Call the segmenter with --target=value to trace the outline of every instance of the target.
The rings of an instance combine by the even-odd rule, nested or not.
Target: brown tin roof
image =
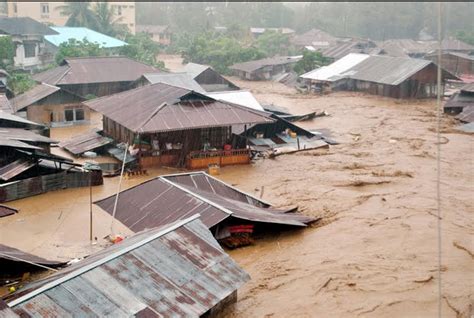
[[[157,83],[112,95],[84,102],[89,107],[134,132],[149,133],[192,129],[273,122],[267,113],[250,109],[242,106],[216,100],[193,91],[161,83]]]
[[[112,138],[105,137],[101,135],[94,131],[92,132],[79,135],[60,143],[59,142],[59,147],[63,148],[75,155],[78,155],[88,151],[91,151],[95,149],[109,144],[113,142]]]
[[[46,83],[42,83],[37,85],[31,89],[17,96],[10,101],[15,111],[19,111],[30,105],[43,99],[47,97],[60,90],[60,88]]]

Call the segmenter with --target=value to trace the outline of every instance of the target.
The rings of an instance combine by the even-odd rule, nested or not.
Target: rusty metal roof
[[[308,45],[315,46],[327,46],[337,41],[337,38],[324,31],[317,29],[312,29],[302,34],[296,35],[292,41],[294,44],[302,46]]]
[[[232,260],[219,245],[205,226],[197,219],[198,214],[177,223],[138,233],[42,280],[34,282],[4,299],[14,312],[30,315],[46,312],[52,316],[113,316],[118,317],[140,316],[147,313],[149,317],[199,317],[234,292],[251,278]]]
[[[379,43],[380,48],[387,54],[394,57],[407,57],[411,54],[426,54],[430,52],[435,48],[432,42],[420,41],[416,41],[412,39],[391,39]]]
[[[203,72],[208,69],[211,68],[210,66],[201,64],[193,63],[187,63],[184,68],[183,71],[193,77],[191,78],[195,78],[198,76]]]
[[[78,155],[112,143],[113,139],[105,137],[94,131],[82,134],[74,137],[65,141],[59,143],[59,147],[63,148],[75,155]]]
[[[135,132],[149,133],[225,126],[273,122],[266,113],[242,106],[216,100],[212,98],[186,89],[161,83],[157,83],[85,102],[84,103],[92,109],[101,113],[105,116]]]
[[[10,101],[15,111],[19,111],[30,105],[43,99],[47,97],[60,90],[60,88],[49,84],[44,83],[40,83],[31,89],[17,96]]]
[[[286,56],[278,56],[276,57],[268,58],[240,63],[237,63],[229,67],[230,69],[248,72],[253,72],[261,68],[268,66],[273,66],[289,64],[298,62],[301,58],[300,57]]]
[[[186,73],[154,73],[150,74],[144,74],[143,76],[150,84],[161,83],[167,84],[169,85],[183,88],[201,93],[205,93],[205,91],[194,79],[190,74]]]
[[[18,127],[18,125],[24,125],[24,128],[35,127],[35,128],[40,127],[44,127],[42,124],[36,123],[28,120],[22,117],[6,112],[0,110],[0,129],[6,127],[10,127],[11,123],[14,123],[15,127]]]
[[[0,180],[7,181],[14,177],[31,168],[36,165],[35,161],[24,158],[20,158],[12,162],[1,167],[0,168]]]
[[[4,217],[7,216],[12,215],[18,212],[18,210],[14,208],[3,205],[0,205],[0,217]]]
[[[8,113],[12,113],[13,111],[12,105],[8,99],[5,94],[0,93],[0,111]]]
[[[64,65],[55,68],[32,76],[36,81],[45,82],[54,85],[88,84],[93,83],[118,82],[124,82],[135,81],[142,75],[146,73],[155,73],[161,71],[154,67],[131,59],[127,57],[85,57],[83,58],[68,58],[63,61]]]
[[[48,260],[38,256],[19,250],[15,248],[0,244],[0,260],[7,260],[13,262],[23,263],[26,264],[30,262],[51,267],[56,267],[61,266],[65,264],[65,262],[56,261],[52,260]]]
[[[115,218],[134,231],[139,231],[147,228],[159,226],[185,218],[197,212],[201,213],[201,221],[210,228],[230,217],[237,219],[242,219],[256,222],[304,227],[316,219],[293,213],[285,213],[293,210],[276,209],[264,202],[211,177],[204,173],[195,173],[164,176],[158,177],[121,192],[119,196]],[[114,195],[94,203],[110,214],[113,214],[115,195]]]
[[[44,143],[56,143],[58,142],[49,138],[36,133],[33,131],[24,129],[16,128],[8,128],[0,127],[0,139],[16,141]]]

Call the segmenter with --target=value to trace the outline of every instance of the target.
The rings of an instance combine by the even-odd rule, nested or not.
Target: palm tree
[[[57,10],[61,10],[62,14],[69,16],[65,26],[78,27],[86,27],[96,30],[98,25],[97,19],[93,11],[91,10],[90,1],[80,2],[75,2],[67,1],[65,5],[57,7]]]
[[[115,36],[121,32],[119,23],[123,18],[121,17],[114,19],[115,13],[114,7],[109,6],[108,2],[98,2],[94,8],[94,13],[96,17],[98,27],[97,31],[106,34],[110,36]]]

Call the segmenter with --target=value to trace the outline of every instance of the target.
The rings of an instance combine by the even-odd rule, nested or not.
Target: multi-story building
[[[68,20],[68,16],[62,13],[60,7],[65,5],[67,2],[40,1],[36,2],[8,1],[5,14],[9,17],[29,17],[40,22],[56,26],[64,26]],[[114,8],[115,14],[115,18],[121,19],[117,23],[127,26],[132,33],[135,33],[135,2],[110,2],[108,3]]]

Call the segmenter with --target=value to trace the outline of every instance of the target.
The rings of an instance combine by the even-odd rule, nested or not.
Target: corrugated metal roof
[[[69,39],[74,39],[78,41],[82,41],[86,39],[90,42],[94,42],[105,48],[114,48],[129,45],[125,42],[120,40],[104,34],[95,31],[84,27],[52,27],[50,28],[59,33],[56,35],[49,35],[45,36],[45,40],[46,40],[58,48],[61,43],[67,43]]]
[[[211,67],[207,65],[205,65],[194,63],[189,63],[185,65],[184,70],[184,71],[192,76],[192,78],[196,78],[198,76],[203,72],[209,68]]]
[[[370,56],[366,54],[350,53],[342,58],[327,66],[324,66],[306,73],[300,76],[301,78],[314,80],[325,81],[335,81],[341,79],[341,74],[369,57]]]
[[[20,317],[20,316],[14,313],[6,304],[1,298],[0,301],[0,317],[3,318],[16,318]]]
[[[253,72],[261,68],[268,66],[272,66],[289,64],[298,62],[302,58],[293,56],[282,56],[280,57],[274,57],[251,61],[241,63],[237,63],[229,67],[230,69],[243,71],[248,72]]]
[[[121,192],[119,196],[115,218],[133,231],[137,231],[161,225],[188,217],[198,211],[201,215],[200,220],[210,228],[228,218],[233,218],[273,224],[280,224],[304,227],[308,223],[316,219],[288,212],[288,210],[280,210],[272,208],[261,201],[248,195],[238,191],[224,183],[214,179],[206,174],[200,172],[200,176],[194,173],[158,177]],[[110,214],[113,213],[115,196],[111,196],[94,203]]]
[[[109,96],[85,102],[85,104],[109,118],[135,132],[143,132],[148,133],[212,127],[219,127],[243,124],[264,123],[273,121],[264,113],[238,105],[231,104],[227,102],[220,102],[204,95],[181,88],[161,83],[141,87]],[[193,99],[189,101],[189,96],[194,94]],[[134,116],[129,116],[132,111]]]
[[[1,127],[0,130],[0,139],[4,139],[20,141],[28,142],[51,143],[56,143],[58,142],[49,138],[38,134],[32,131],[23,129],[15,128],[5,128]]]
[[[112,143],[113,139],[103,136],[99,134],[95,131],[86,133],[74,137],[60,143],[59,142],[59,147],[63,148],[75,155],[78,155]]]
[[[35,146],[31,145],[20,141],[7,139],[0,136],[0,147],[22,148],[27,149],[36,149],[40,150],[42,148]]]
[[[18,210],[14,208],[3,205],[0,205],[0,217],[3,217],[15,214],[16,213],[18,213]]]
[[[434,48],[433,42],[417,41],[410,39],[390,39],[392,40],[387,40],[380,43],[379,44],[380,47],[387,55],[395,57],[407,57],[411,54],[425,54],[431,52]]]
[[[65,264],[64,262],[49,260],[43,258],[23,251],[19,250],[15,248],[0,244],[0,260],[7,260],[12,262],[16,262],[20,263],[27,264],[27,262],[31,262],[42,265],[53,267],[61,266]]]
[[[456,118],[463,122],[469,123],[474,122],[474,106],[465,106],[462,112],[456,116]]]
[[[452,50],[461,51],[474,51],[474,46],[471,45],[457,39],[453,38],[446,38],[444,39],[443,39],[441,44],[442,48],[442,50],[448,51]]]
[[[470,83],[468,84],[467,84],[461,87],[461,92],[463,92],[474,93],[474,83]]]
[[[8,113],[9,112],[0,111],[0,121],[4,121],[13,122],[16,124],[24,124],[26,128],[28,126],[44,127],[41,124],[30,121],[19,116]]]
[[[304,46],[308,45],[311,46],[328,46],[333,43],[337,41],[337,38],[321,30],[316,29],[312,29],[300,35],[296,35],[293,40],[293,43],[297,45]]]
[[[8,113],[12,113],[13,111],[12,105],[8,99],[5,94],[1,94],[0,92],[0,110],[3,114],[3,112]]]
[[[19,111],[30,105],[43,99],[47,97],[60,90],[60,88],[46,83],[42,83],[37,85],[31,89],[11,99],[11,103],[15,110],[15,111]]]
[[[446,102],[444,107],[474,107],[474,96],[470,93],[463,93],[463,91],[459,92],[461,93],[456,93],[452,95],[448,101]]]
[[[378,54],[381,49],[376,47],[375,48],[375,44],[370,45],[371,42],[367,41],[359,41],[350,40],[341,42],[322,50],[321,52],[323,56],[333,58],[331,59],[337,60],[345,56],[350,53],[374,54]]]
[[[261,105],[255,98],[251,92],[246,90],[240,90],[236,91],[230,91],[214,92],[206,93],[206,95],[218,100],[229,102],[247,107],[253,109],[257,110],[264,111],[264,109]]]
[[[201,93],[205,93],[205,90],[196,82],[191,74],[185,73],[149,73],[142,76],[151,84],[162,83],[178,87],[183,88]]]
[[[21,158],[12,162],[1,167],[0,168],[0,180],[7,181],[16,176],[35,166],[37,162],[23,158]]]
[[[33,283],[6,298],[8,306],[18,313],[25,312],[30,315],[45,312],[53,316],[133,316],[147,313],[154,317],[199,317],[235,291],[249,279],[249,275],[234,262],[217,243],[204,225],[194,216],[181,222],[136,234],[42,280]]]
[[[83,58],[67,58],[62,66],[34,75],[33,79],[55,85],[87,84],[92,83],[119,82],[123,82],[134,81],[142,75],[146,73],[156,73],[161,71],[153,66],[144,64],[126,57],[85,57]]]
[[[0,32],[11,35],[45,35],[56,34],[58,33],[45,25],[31,18],[27,17],[0,17]]]

